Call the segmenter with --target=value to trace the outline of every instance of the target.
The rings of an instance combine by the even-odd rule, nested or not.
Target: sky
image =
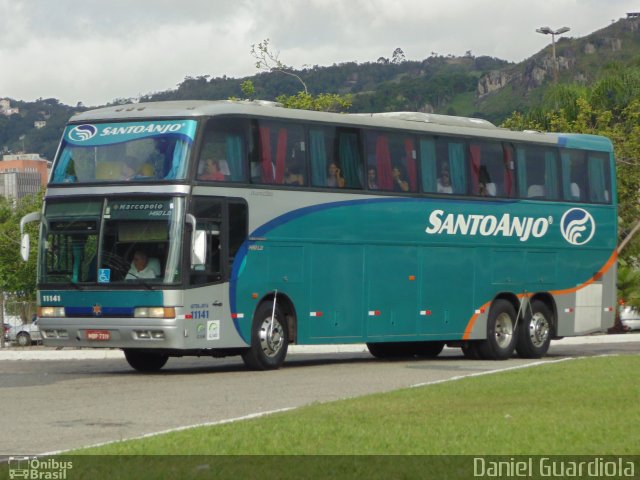
[[[408,60],[422,60],[432,55],[463,55],[469,51],[476,56],[492,56],[517,63],[538,52],[551,42],[550,36],[534,32],[540,26],[570,27],[571,31],[562,36],[579,38],[605,27],[632,12],[640,11],[640,0],[180,0],[0,0],[0,98],[32,101],[38,98],[55,98],[68,105],[98,106],[123,98],[131,98],[176,88],[185,78],[201,76],[242,78],[258,73],[250,47],[267,38],[282,62],[295,68],[349,62],[374,62],[380,57],[390,58],[397,47],[401,48]]]

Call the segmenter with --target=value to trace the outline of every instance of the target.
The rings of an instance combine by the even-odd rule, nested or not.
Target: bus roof
[[[350,114],[321,112],[284,108],[278,103],[266,101],[226,100],[213,101],[193,100],[191,101],[164,101],[110,106],[78,113],[70,119],[70,123],[77,123],[171,118],[202,117],[222,115],[233,115],[336,124],[345,126],[377,128],[392,128],[444,135],[459,135],[509,141],[529,142],[606,151],[612,151],[612,144],[607,138],[590,135],[575,135],[527,131],[521,132],[500,128],[483,119],[431,114],[419,112],[395,112]]]

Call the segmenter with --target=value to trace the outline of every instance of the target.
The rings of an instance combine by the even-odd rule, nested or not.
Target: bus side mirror
[[[191,253],[191,266],[200,265],[206,265],[206,231],[202,230],[196,230],[193,234],[193,241]]]
[[[191,214],[186,214],[186,221],[192,226],[190,261],[192,267],[198,265],[202,266],[206,264],[206,231],[202,230],[197,230],[197,219]]]
[[[21,256],[24,261],[28,261],[30,252],[30,238],[28,233],[24,233],[21,237],[20,250]]]
[[[24,216],[20,221],[20,231],[21,235],[20,250],[21,256],[24,261],[28,261],[30,250],[30,241],[29,234],[24,232],[25,224],[35,221],[40,221],[43,215],[39,212],[33,212]]]

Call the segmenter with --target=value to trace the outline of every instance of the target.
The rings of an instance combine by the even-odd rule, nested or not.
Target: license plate
[[[86,339],[90,341],[106,341],[110,340],[110,332],[106,330],[87,330],[86,333]]]

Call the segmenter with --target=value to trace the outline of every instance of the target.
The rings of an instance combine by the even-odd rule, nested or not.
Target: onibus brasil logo
[[[448,213],[443,210],[433,210],[429,217],[429,223],[424,231],[429,235],[451,235],[493,237],[499,236],[515,238],[524,243],[532,238],[541,238],[546,236],[554,222],[553,216],[541,217],[518,216],[507,213],[500,215],[493,215]],[[560,224],[560,231],[563,237],[568,243],[578,246],[586,244],[593,238],[596,228],[595,222],[591,214],[582,208],[572,208],[563,214]]]
[[[67,480],[68,476],[68,470],[73,469],[73,462],[69,461],[63,461],[53,458],[41,459],[37,457],[15,457],[11,456],[8,460],[9,474],[9,478],[12,479],[50,480]]]

